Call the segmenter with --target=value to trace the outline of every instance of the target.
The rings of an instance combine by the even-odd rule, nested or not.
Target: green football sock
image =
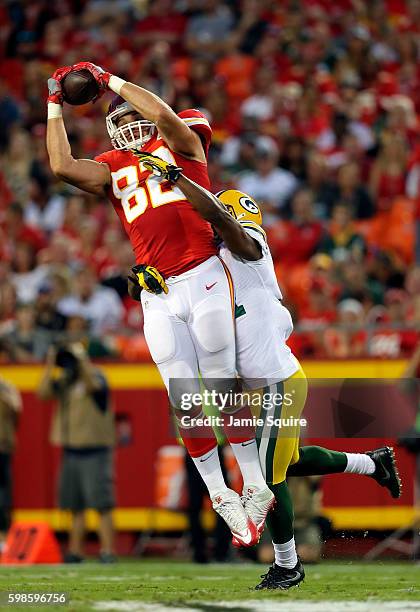
[[[274,485],[268,485],[274,494],[276,499],[276,503],[273,509],[267,516],[267,523],[273,543],[280,544],[288,542],[294,537],[293,524],[294,518],[292,501],[287,484],[284,480],[282,483]]]
[[[344,472],[347,465],[347,458],[345,453],[331,450],[317,446],[306,446],[299,448],[299,460],[294,464],[289,466],[287,470],[287,477],[294,476],[302,476],[321,475]]]

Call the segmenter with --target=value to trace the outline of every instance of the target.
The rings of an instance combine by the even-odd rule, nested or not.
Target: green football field
[[[420,566],[408,563],[390,563],[330,562],[308,567],[306,580],[301,586],[286,592],[257,591],[253,589],[265,567],[253,564],[227,564],[195,565],[190,563],[150,560],[125,562],[105,566],[95,563],[67,566],[0,567],[1,610],[12,610],[13,606],[5,605],[6,592],[67,592],[71,602],[64,606],[27,606],[18,609],[50,610],[55,609],[85,611],[98,610],[124,612],[147,611],[156,612],[173,610],[209,612],[227,609],[235,611],[258,612],[284,611],[291,612],[344,612],[404,610],[420,610]]]

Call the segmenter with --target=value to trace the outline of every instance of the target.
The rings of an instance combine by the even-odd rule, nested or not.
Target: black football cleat
[[[296,565],[294,568],[284,568],[273,563],[266,574],[262,575],[263,580],[255,587],[256,590],[269,589],[277,589],[286,590],[297,585],[304,580],[305,574],[303,566],[299,559]]]
[[[98,556],[98,561],[103,564],[111,564],[116,563],[117,559],[116,556],[111,553],[100,552],[99,557]]]
[[[64,563],[69,564],[83,563],[84,562],[84,558],[82,556],[69,552],[65,554],[64,559]]]
[[[375,464],[375,473],[369,475],[382,486],[387,488],[393,498],[399,498],[401,495],[402,488],[399,474],[396,463],[394,451],[392,447],[384,447],[375,450],[366,452],[367,455],[371,457]]]

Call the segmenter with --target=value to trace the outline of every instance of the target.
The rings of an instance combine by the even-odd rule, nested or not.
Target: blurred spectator
[[[15,436],[19,418],[22,410],[22,401],[19,392],[11,383],[0,377],[0,555],[3,549],[6,535],[9,528],[11,519],[10,514],[12,503],[11,461],[15,445]]]
[[[269,119],[272,115],[273,110],[272,87],[275,78],[275,74],[273,70],[266,66],[261,66],[256,72],[251,96],[245,100],[241,106],[241,111],[242,115],[250,120],[258,119],[259,121]]]
[[[16,312],[16,318],[13,324],[12,330],[4,336],[4,339],[9,346],[15,361],[20,362],[29,362],[40,361],[44,358],[47,351],[50,340],[49,336],[43,333],[36,325],[35,311],[33,305],[25,304],[17,307]]]
[[[280,261],[282,266],[288,266],[306,262],[313,254],[317,249],[320,243],[323,233],[322,225],[315,217],[314,205],[312,193],[306,189],[300,189],[293,197],[291,204],[292,212],[292,218],[288,221],[278,221],[268,228],[268,238],[272,253],[274,258]]]
[[[93,271],[89,268],[85,268],[76,273],[73,282],[73,290],[71,294],[62,298],[58,303],[57,308],[61,314],[68,317],[78,315],[90,321],[92,333],[99,336],[109,331],[116,330],[121,325],[123,316],[123,308],[117,293],[112,289],[98,285]]]
[[[115,290],[123,302],[127,295],[127,273],[135,263],[135,260],[131,246],[128,242],[125,242],[120,245],[117,253],[115,253],[115,264],[112,269],[108,269],[106,274],[104,273],[103,275],[102,286],[109,287]]]
[[[108,385],[103,373],[91,364],[81,343],[76,343],[58,349],[50,348],[44,373],[38,391],[39,397],[44,401],[55,399],[57,404],[51,427],[51,443],[63,449],[59,488],[59,507],[71,511],[73,520],[69,538],[69,548],[65,560],[70,563],[78,563],[83,560],[84,520],[84,511],[89,508],[98,510],[100,519],[99,534],[101,547],[99,560],[106,563],[114,561],[113,550],[113,533],[112,510],[114,506],[113,469],[114,422]],[[59,378],[54,378],[54,366],[61,368]]]
[[[44,235],[40,230],[27,224],[24,218],[24,209],[22,205],[17,202],[13,203],[6,209],[4,221],[4,229],[6,236],[6,240],[8,244],[8,252],[13,254],[13,249],[18,242],[27,243],[36,253],[45,246],[46,242]]]
[[[58,194],[51,194],[49,179],[44,175],[40,174],[33,178],[30,183],[29,194],[29,200],[25,208],[24,218],[27,224],[38,228],[45,233],[50,233],[60,228],[63,222],[65,203],[64,197]]]
[[[319,218],[325,218],[329,216],[337,196],[336,192],[336,188],[332,181],[328,179],[328,169],[325,156],[313,150],[307,157],[304,186],[311,191],[314,202],[316,216]]]
[[[151,46],[143,60],[140,72],[136,79],[140,85],[155,93],[166,100],[171,106],[174,98],[174,90],[171,72],[170,55],[170,46],[164,42],[158,42]]]
[[[186,33],[186,47],[193,55],[200,55],[205,57],[214,58],[221,54],[225,48],[228,35],[233,26],[233,17],[227,5],[219,0],[202,0],[200,13],[189,20]]]
[[[256,153],[255,170],[239,175],[237,183],[239,190],[249,194],[259,202],[265,215],[265,225],[269,225],[273,222],[275,217],[281,210],[287,199],[297,186],[297,180],[292,173],[277,166],[279,155],[278,150],[274,142],[265,142],[257,143]]]
[[[53,285],[51,281],[47,279],[39,288],[37,297],[34,306],[35,310],[36,324],[38,327],[51,332],[60,332],[64,330],[66,325],[66,317],[57,311],[57,298],[53,290]]]
[[[362,304],[356,300],[349,298],[339,302],[337,307],[338,313],[337,325],[326,330],[323,339],[327,356],[335,358],[352,358],[359,357],[363,353],[366,341],[366,332],[364,331],[365,315],[364,309]]]
[[[303,329],[312,329],[321,328],[325,325],[335,322],[337,316],[332,293],[329,285],[320,279],[312,281],[310,286],[306,305],[302,306],[299,311],[299,323]]]
[[[258,150],[261,153],[271,149],[275,150],[272,139],[266,136],[258,135],[257,130],[258,125],[253,122],[248,122],[245,119],[240,135],[231,137],[224,141],[219,160],[222,166],[230,172],[235,173],[254,169],[256,159]]]
[[[171,45],[174,52],[179,52],[186,22],[185,16],[175,11],[173,6],[171,0],[156,0],[150,4],[148,14],[141,20],[136,22],[135,30],[138,35],[136,39],[137,44],[142,47],[152,45],[157,42],[165,42]]]
[[[415,153],[411,162],[411,166],[407,176],[406,188],[406,192],[409,197],[415,200],[420,201],[420,145],[418,149]]]
[[[36,257],[32,246],[25,242],[17,242],[15,248],[15,253],[12,262],[12,281],[16,289],[18,301],[24,303],[33,302],[37,294],[38,289],[48,275],[49,266],[43,265],[36,266]]]
[[[366,262],[365,268],[370,280],[377,283],[381,286],[383,291],[393,288],[401,289],[404,285],[404,274],[401,269],[401,264],[398,259],[386,252],[378,251]]]
[[[365,254],[366,248],[364,240],[356,231],[353,221],[353,209],[343,202],[334,206],[332,214],[332,218],[327,233],[319,246],[319,250],[329,255],[333,260],[340,261],[345,261],[351,259],[354,261],[359,262],[363,260]]]
[[[370,178],[370,189],[372,196],[377,200],[377,210],[388,210],[397,196],[405,195],[406,176],[407,170],[407,156],[406,143],[400,135],[388,132],[383,135],[380,152],[372,167]]]
[[[389,289],[385,294],[384,302],[387,309],[387,317],[389,322],[397,326],[404,323],[406,319],[406,309],[408,304],[407,297],[406,293],[402,290],[396,289]]]
[[[351,298],[361,302],[366,309],[375,304],[383,304],[383,286],[377,281],[368,277],[365,269],[357,263],[349,262],[344,265],[342,271],[342,290],[340,294],[340,300]]]
[[[256,48],[262,37],[267,30],[269,26],[267,18],[269,13],[265,2],[260,2],[257,0],[243,0],[240,4],[240,9],[237,22],[231,35],[229,43],[232,48],[237,48],[241,53],[254,55]]]
[[[40,172],[39,162],[33,157],[31,140],[28,132],[22,129],[16,127],[10,134],[8,145],[2,156],[2,170],[7,184],[14,196],[15,200],[23,204],[28,200],[28,188],[31,178]]]
[[[290,137],[285,144],[284,152],[280,161],[281,166],[289,171],[300,180],[304,180],[306,177],[306,154],[304,141],[300,138],[294,137]]]
[[[12,282],[4,282],[0,284],[0,336],[2,336],[13,329],[13,322],[15,318],[17,301],[16,298],[16,290]]]
[[[405,279],[405,283],[404,287],[408,294],[412,297],[420,295],[420,265],[412,266],[407,272]]]
[[[6,81],[2,78],[0,78],[0,149],[4,148],[7,142],[10,132],[14,125],[19,121],[21,114],[18,104],[11,93]]]
[[[367,190],[360,182],[360,170],[356,163],[351,162],[341,166],[338,172],[337,179],[337,184],[334,190],[333,199],[335,203],[340,202],[345,203],[353,209],[354,218],[361,219],[366,219],[372,216],[374,209],[372,200]]]
[[[60,232],[73,241],[77,241],[79,237],[79,229],[84,219],[85,205],[85,194],[76,194],[78,195],[73,195],[68,198],[66,204]]]
[[[113,341],[107,336],[96,336],[91,333],[90,328],[90,321],[79,315],[67,317],[65,329],[65,333],[60,336],[65,338],[66,342],[82,342],[85,347],[87,353],[90,358],[103,358],[115,355],[115,350]]]

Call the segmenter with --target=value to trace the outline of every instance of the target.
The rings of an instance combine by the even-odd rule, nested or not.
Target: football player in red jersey
[[[209,491],[215,510],[224,518],[238,542],[246,546],[254,545],[259,537],[259,530],[245,512],[239,496],[226,486],[219,462],[216,439],[212,428],[198,419],[203,416],[201,404],[186,412],[181,410],[185,394],[200,393],[199,373],[208,389],[226,393],[236,389],[234,322],[232,317],[233,289],[229,271],[218,257],[211,226],[199,216],[180,189],[168,181],[162,181],[142,165],[139,153],[153,153],[173,164],[183,166],[185,175],[205,188],[209,187],[206,159],[211,137],[211,127],[202,112],[192,109],[177,114],[156,95],[132,83],[127,82],[86,61],[72,66],[58,69],[49,81],[47,145],[52,170],[59,178],[88,192],[109,198],[130,240],[138,263],[146,261],[160,270],[166,281],[165,290],[157,295],[142,296],[145,335],[152,357],[160,371],[176,413],[180,431],[186,446]],[[88,69],[98,82],[100,95],[110,88],[118,96],[110,106],[106,121],[113,148],[91,160],[73,158],[62,118],[63,96],[60,81],[72,70]],[[274,497],[265,482],[261,469],[255,439],[250,427],[245,433],[226,431],[245,483],[255,489],[254,502],[265,517],[274,503]],[[229,410],[237,416],[239,411],[232,405]]]

